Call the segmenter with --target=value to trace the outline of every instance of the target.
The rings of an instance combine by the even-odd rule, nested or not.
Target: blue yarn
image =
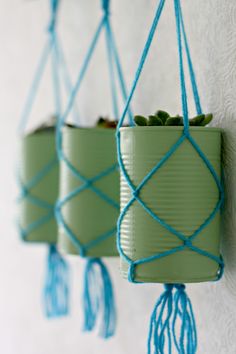
[[[56,48],[57,48],[59,62],[61,71],[62,79],[64,83],[65,87],[65,89],[68,95],[70,94],[72,86],[72,82],[68,71],[67,68],[67,64],[64,53],[62,47],[61,42],[57,34]],[[75,123],[78,123],[80,116],[79,110],[75,101],[74,105],[72,115],[73,113],[73,119]]]
[[[123,123],[128,110],[139,79],[141,73],[148,54],[153,37],[155,33],[156,28],[159,22],[160,17],[165,3],[165,0],[160,0],[160,2],[156,12],[147,40],[145,44],[144,48],[135,76],[130,92],[130,93],[126,101],[125,107],[120,120],[119,120],[117,128],[117,134],[119,137],[119,129],[122,125]],[[132,125],[135,125],[134,120]],[[118,157],[120,155],[118,150]]]
[[[194,354],[197,350],[197,338],[196,325],[190,300],[185,291],[185,286],[182,284],[165,284],[165,290],[158,300],[152,313],[151,317],[148,340],[148,354],[154,353],[157,354],[172,353],[172,343],[173,343],[178,353],[185,354]]]
[[[62,71],[64,84],[67,91],[71,91],[71,82],[64,56],[63,50],[56,33],[57,14],[60,0],[50,0],[50,5],[51,15],[48,30],[49,37],[44,48],[35,74],[30,89],[19,125],[19,132],[22,133],[26,127],[41,80],[48,60],[51,54],[52,64],[51,68],[54,99],[54,104],[56,116],[59,117],[61,113],[61,98],[60,75],[60,70]],[[55,245],[49,245],[49,252],[47,270],[44,292],[44,306],[47,317],[56,317],[68,314],[69,289],[68,288],[68,266],[63,258],[58,252]],[[31,203],[45,210],[45,215],[27,226],[27,228],[23,228],[19,224],[19,230],[23,240],[27,240],[28,235],[33,231],[49,221],[54,217],[54,206],[39,198],[31,194],[31,190],[53,169],[58,162],[56,156],[34,176],[25,186],[18,177],[21,190],[21,195],[18,201],[22,201],[25,197]]]
[[[87,179],[83,176],[80,173],[69,161],[65,156],[61,149],[61,158],[63,155],[63,160],[67,165],[67,166],[74,175],[74,176],[84,183],[75,189],[66,196],[57,202],[56,209],[56,217],[61,226],[63,227],[67,235],[78,251],[79,254],[83,257],[85,257],[88,249],[100,242],[103,241],[109,237],[113,236],[116,231],[116,228],[113,228],[100,235],[98,235],[96,240],[91,243],[82,245],[75,234],[73,232],[64,219],[62,213],[62,207],[72,199],[82,192],[87,189],[91,190],[112,207],[119,211],[119,204],[115,201],[102,192],[99,188],[94,186],[93,183],[103,178],[113,172],[117,168],[117,164],[115,164],[109,168],[103,171],[97,175],[90,179]]]
[[[43,294],[43,304],[45,313],[48,318],[57,317],[68,315],[69,311],[69,271],[68,266],[64,259],[60,255],[55,245],[50,245],[47,263],[45,283]]]
[[[174,296],[174,302],[175,306],[173,314],[172,332],[174,336],[174,342],[177,349],[179,353],[187,354],[196,353],[197,349],[197,336],[196,325],[194,316],[191,302],[189,298],[185,292],[185,286],[182,284],[175,284],[176,292]],[[180,330],[179,339],[177,338],[178,326],[177,321],[178,317],[181,322]]]
[[[106,26],[106,27],[108,34],[108,38],[110,41],[112,46],[114,59],[115,64],[119,81],[120,88],[122,96],[124,101],[126,101],[127,97],[127,92],[124,78],[121,65],[119,56],[118,51],[116,45],[114,36],[110,21],[107,21]],[[128,112],[128,116],[129,124],[132,125],[133,123],[133,117],[131,109],[129,107]]]
[[[195,104],[196,108],[196,111],[198,115],[202,114],[202,110],[201,105],[200,98],[196,81],[195,74],[192,62],[191,57],[190,51],[186,34],[185,28],[182,11],[180,1],[179,4],[179,9],[178,7],[180,20],[181,28],[183,33],[185,49],[188,62],[189,71],[192,88],[194,99]]]
[[[32,81],[22,113],[18,127],[19,134],[22,134],[25,129],[28,122],[37,93],[48,61],[51,54],[53,56],[56,52],[58,56],[57,57],[58,62],[53,69],[54,71],[60,64],[60,68],[63,73],[63,83],[67,91],[70,92],[72,87],[72,84],[67,66],[64,57],[64,52],[61,45],[56,32],[56,19],[57,13],[59,6],[60,0],[49,0],[50,4],[51,13],[51,17],[50,22],[48,27],[48,31],[49,37],[48,37],[44,46]],[[53,77],[53,87],[55,88],[55,80]],[[51,53],[55,50],[54,54]],[[55,105],[58,107],[58,104]]]
[[[118,102],[117,94],[116,90],[115,75],[114,69],[113,52],[112,53],[113,48],[111,42],[111,38],[107,29],[107,25],[108,21],[106,21],[106,40],[107,50],[108,62],[110,82],[112,96],[113,108],[113,114],[116,119],[119,117]]]
[[[50,173],[57,163],[57,159],[53,158],[47,165],[43,167],[43,169],[38,172],[26,185],[21,180],[19,176],[17,176],[18,183],[21,190],[21,194],[18,199],[18,203],[22,202],[26,197],[28,201],[33,204],[44,210],[45,210],[45,215],[28,225],[27,228],[23,228],[20,224],[18,225],[21,236],[23,240],[27,240],[28,235],[33,231],[49,221],[53,218],[54,214],[54,205],[51,204],[43,200],[38,197],[31,194],[31,190],[36,187],[37,184],[44,178],[45,178],[48,173]]]
[[[53,85],[54,101],[55,113],[56,117],[59,117],[61,113],[61,96],[62,98],[61,92],[60,81],[59,70],[60,68],[59,63],[59,59],[58,61],[59,55],[58,48],[56,44],[56,34],[53,30],[53,32],[51,32],[51,40],[53,44],[54,42],[54,49],[52,52],[51,64],[52,80]]]
[[[20,133],[22,133],[27,124],[33,105],[36,95],[37,92],[42,78],[45,67],[52,49],[51,45],[52,44],[47,41],[45,45],[40,58],[39,63],[37,68],[28,93],[27,98],[18,127],[19,134]]]
[[[85,269],[84,274],[84,290],[83,299],[84,321],[84,331],[93,331],[100,317],[100,326],[99,335],[103,338],[107,339],[113,336],[115,332],[116,324],[116,311],[113,291],[111,279],[107,269],[103,262],[98,258],[88,258]]]
[[[181,94],[182,108],[184,124],[184,131],[186,134],[187,137],[189,133],[189,120],[188,111],[187,94],[186,90],[185,77],[183,63],[182,41],[181,28],[180,19],[179,6],[179,2],[175,0],[174,1],[175,11],[176,23],[177,43],[178,43],[179,63],[179,71],[180,79],[181,91],[180,89]]]
[[[135,272],[138,265],[151,262],[187,249],[209,258],[220,265],[216,280],[220,279],[223,273],[224,267],[223,259],[197,247],[193,243],[196,237],[211,223],[222,206],[224,198],[224,190],[220,179],[210,162],[191,135],[189,129],[187,97],[183,59],[182,35],[183,37],[193,94],[197,113],[202,114],[201,104],[194,71],[187,39],[182,12],[179,0],[174,0],[177,39],[179,58],[179,68],[182,108],[184,120],[184,127],[182,136],[177,140],[166,154],[152,169],[144,178],[138,186],[134,185],[126,169],[122,158],[120,136],[120,128],[123,123],[133,96],[154,36],[166,0],[160,0],[143,50],[129,95],[126,102],[122,115],[117,127],[116,137],[117,141],[118,160],[121,171],[131,191],[131,198],[121,211],[117,225],[117,248],[122,258],[129,264],[128,273],[128,280],[132,282],[137,282],[135,279]],[[185,140],[188,140],[200,157],[212,175],[219,190],[219,198],[215,206],[210,214],[199,228],[191,235],[187,237],[167,223],[152,211],[143,201],[140,197],[141,190],[157,171],[162,167],[181,145]],[[162,294],[155,307],[151,318],[148,342],[148,354],[151,354],[151,345],[153,340],[155,354],[164,352],[165,344],[168,343],[168,351],[170,354],[173,340],[177,350],[180,354],[192,354],[196,353],[197,343],[197,338],[195,321],[190,301],[186,294],[184,285],[174,284],[167,284],[165,292]],[[121,228],[122,222],[127,212],[136,200],[149,215],[167,230],[176,236],[183,244],[170,250],[134,261],[127,256],[121,246]],[[180,335],[178,338],[176,326],[177,319],[181,319],[181,328]]]

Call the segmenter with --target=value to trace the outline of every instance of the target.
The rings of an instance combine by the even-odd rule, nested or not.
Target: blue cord
[[[84,331],[92,331],[95,327],[101,313],[102,318],[100,330],[99,334],[102,338],[107,339],[113,336],[115,332],[116,324],[116,311],[114,299],[113,289],[111,279],[106,266],[104,264],[99,258],[89,258],[86,264],[84,275],[84,292],[83,297],[84,319]]]
[[[64,75],[63,82],[67,91],[71,91],[72,87],[70,76],[68,70],[67,65],[64,58],[64,52],[59,42],[56,31],[56,17],[58,9],[59,4],[60,0],[51,0],[51,8],[52,12],[49,26],[48,27],[49,38],[47,39],[45,44],[38,64],[32,81],[22,113],[18,127],[19,134],[22,134],[26,128],[33,106],[46,66],[49,59],[50,55],[54,56],[53,51],[57,52],[57,59],[60,63],[60,68]],[[58,107],[60,103],[56,103],[56,107]],[[56,83],[53,83],[54,88]],[[57,67],[57,65],[54,66]],[[52,69],[55,70],[55,68]]]
[[[174,0],[177,39],[179,58],[179,68],[182,108],[184,120],[184,127],[182,135],[159,162],[145,177],[137,187],[133,184],[124,164],[121,151],[120,128],[123,123],[131,102],[155,33],[166,0],[160,0],[138,66],[129,95],[126,102],[121,118],[118,125],[116,134],[117,142],[118,160],[121,171],[131,191],[132,197],[122,210],[121,210],[117,225],[117,248],[122,258],[129,264],[128,275],[128,280],[132,282],[137,282],[135,279],[135,270],[138,265],[151,262],[187,249],[209,258],[219,264],[219,270],[217,276],[217,281],[222,276],[224,267],[223,259],[201,249],[193,245],[192,241],[211,223],[220,209],[223,203],[224,195],[223,187],[220,179],[210,162],[191,135],[189,129],[187,94],[186,89],[183,61],[182,34],[184,38],[184,48],[185,48],[196,109],[198,114],[202,113],[201,105],[185,29],[184,22],[179,0]],[[219,190],[219,199],[209,216],[197,230],[189,237],[176,230],[157,215],[146,205],[140,197],[141,190],[157,171],[162,167],[181,145],[187,139],[201,158],[212,175]],[[190,301],[184,290],[186,288],[181,284],[167,284],[165,292],[162,294],[155,307],[151,318],[148,342],[148,354],[151,354],[153,345],[156,353],[164,353],[165,342],[167,338],[168,346],[168,353],[171,353],[171,344],[173,340],[178,352],[182,354],[192,354],[196,353],[197,343],[197,338],[195,321]],[[121,227],[124,217],[129,209],[136,200],[149,215],[167,230],[176,236],[183,244],[179,246],[167,251],[134,261],[127,256],[121,246]],[[181,334],[179,339],[177,339],[176,330],[176,323],[178,317],[181,321]],[[172,295],[175,290],[175,296]],[[171,320],[173,325],[171,328]]]
[[[115,64],[117,72],[118,78],[119,83],[122,96],[124,101],[126,101],[127,97],[127,91],[122,69],[118,52],[116,45],[114,36],[110,21],[109,22],[109,18],[106,24],[106,28],[108,35],[108,39],[111,43],[112,47],[112,51],[113,57]],[[129,106],[128,113],[128,117],[130,126],[131,125],[133,124],[133,117],[131,108]]]
[[[63,50],[57,33],[55,33],[55,34],[57,38],[56,43],[55,43],[58,54],[58,58],[60,62],[61,75],[62,74],[63,75],[63,79],[66,91],[68,95],[69,95],[73,86],[72,83],[68,69],[67,64]],[[80,119],[80,115],[79,110],[75,102],[73,109],[73,118],[75,123],[78,123]]]
[[[55,245],[49,245],[49,252],[47,261],[46,276],[45,284],[43,294],[43,304],[45,311],[46,316],[49,318],[64,316],[68,314],[69,310],[68,306],[69,290],[69,270],[68,265],[59,253]]]
[[[108,26],[109,22],[109,5],[108,5],[104,8],[106,8],[107,18],[106,16],[105,29],[106,40],[107,52],[108,62],[109,72],[110,82],[112,97],[113,110],[113,114],[116,120],[119,117],[118,102],[115,79],[114,65],[113,56],[113,49],[111,37],[110,38]]]
[[[180,2],[179,4],[179,12],[181,28],[183,33],[185,49],[187,57],[189,70],[190,76],[195,105],[196,107],[196,111],[198,115],[202,114],[202,110],[201,106],[200,97],[198,91],[195,74],[192,62],[191,57],[190,51],[186,34],[185,28],[182,11]]]
[[[52,43],[47,41],[42,52],[42,54],[31,85],[29,91],[25,105],[22,113],[18,127],[18,130],[20,134],[23,132],[28,122],[35,98],[36,98],[36,94],[42,78],[45,67],[52,49]]]

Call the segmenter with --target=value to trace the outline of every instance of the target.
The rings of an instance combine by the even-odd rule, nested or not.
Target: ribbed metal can
[[[210,171],[190,142],[186,139],[173,154],[151,178],[143,187],[138,194],[141,200],[161,219],[173,228],[187,237],[193,234],[205,221],[211,214],[219,200],[219,189]],[[133,184],[137,187],[144,178],[164,156],[183,134],[183,127],[125,127],[120,129],[121,137],[121,152],[125,167]],[[133,261],[162,253],[182,245],[183,242],[150,216],[136,200],[126,212],[121,225],[121,246],[125,254]],[[214,260],[199,254],[185,247],[184,250],[147,263],[140,264],[135,267],[134,280],[144,282],[174,283],[199,282],[213,280],[217,278],[219,266]],[[221,177],[221,130],[217,128],[191,127],[190,133],[212,165],[220,179]],[[193,241],[193,245],[218,257],[220,256],[220,210],[209,225],[201,231]],[[132,197],[131,191],[122,174],[121,179],[121,208],[122,210]],[[123,277],[127,278],[128,263],[122,257],[121,264],[121,270]]]
[[[116,230],[107,238],[98,242],[97,241],[100,236],[116,228],[117,219],[119,214],[119,192],[120,186],[118,166],[110,173],[100,178],[93,182],[93,186],[97,188],[104,194],[117,203],[118,209],[108,203],[88,187],[65,203],[61,208],[61,214],[66,224],[72,231],[83,246],[92,245],[87,248],[86,256],[98,257],[113,256],[117,256],[116,242],[115,238],[116,234]],[[115,129],[103,128],[88,128],[64,127],[62,132],[63,136],[63,153],[69,161],[79,172],[84,178],[91,179],[108,169],[117,164],[117,160],[115,136]],[[84,185],[85,182],[76,177],[68,167],[66,163],[62,160],[60,164],[60,201],[74,190]],[[71,254],[79,254],[79,249],[73,245],[64,227],[60,225],[59,234],[59,247],[63,252]]]
[[[29,230],[23,238],[27,242],[57,243],[57,226],[54,214],[54,206],[58,197],[59,183],[59,165],[57,159],[55,143],[55,130],[46,131],[39,131],[29,134],[22,138],[21,145],[19,172],[19,176],[23,194],[20,198],[19,205],[19,223],[22,230]],[[31,182],[38,176],[34,183]]]

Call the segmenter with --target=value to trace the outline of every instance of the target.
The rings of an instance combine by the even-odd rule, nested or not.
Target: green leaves
[[[148,121],[147,120],[146,118],[140,115],[136,115],[134,118],[134,120],[136,124],[136,125],[141,126],[147,126]]]
[[[177,117],[169,117],[166,121],[165,125],[168,126],[183,126],[183,118],[179,116],[175,116]]]
[[[160,110],[158,110],[155,115],[156,116],[160,119],[161,119],[162,123],[162,125],[166,125],[165,124],[167,120],[170,116],[167,112]]]
[[[162,120],[157,116],[150,115],[148,121],[148,125],[151,126],[162,126],[163,124]]]
[[[154,115],[151,115],[147,118],[141,115],[136,115],[134,118],[135,124],[138,126],[183,126],[183,117],[179,116],[179,115],[172,117],[167,112],[162,110],[158,110]],[[213,118],[213,114],[201,114],[189,120],[189,126],[204,126],[210,123]],[[96,126],[103,128],[116,128],[117,124],[117,121],[111,121],[106,117],[99,117]]]
[[[206,114],[203,121],[202,120],[201,126],[203,126],[207,125],[212,121],[213,117],[213,115],[211,114]]]
[[[154,114],[156,115],[151,115],[147,118],[143,116],[137,114],[134,118],[136,125],[141,126],[183,126],[183,117],[182,117],[178,115],[173,117],[172,117],[165,111],[159,110]],[[210,114],[202,114],[190,119],[189,120],[189,125],[192,126],[205,126],[209,124],[212,120],[214,115]]]
[[[192,126],[201,126],[201,124],[204,120],[205,116],[204,114],[200,115],[199,115],[189,120],[189,125]]]

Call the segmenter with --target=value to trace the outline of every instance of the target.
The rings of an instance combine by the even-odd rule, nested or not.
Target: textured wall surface
[[[47,18],[47,1],[0,0],[0,41],[1,45],[0,66],[0,114],[1,118],[0,143],[1,170],[0,177],[0,194],[1,198],[0,217],[1,232],[0,245],[0,352],[6,354],[77,354],[111,354],[142,354],[146,352],[146,339],[150,312],[161,291],[161,285],[131,285],[120,278],[117,259],[108,262],[114,281],[119,313],[119,323],[117,335],[112,341],[103,342],[94,335],[83,335],[80,330],[82,321],[80,306],[81,280],[83,262],[74,258],[70,260],[73,273],[73,287],[71,317],[55,321],[46,321],[42,315],[40,294],[43,276],[43,264],[46,254],[45,246],[27,246],[20,242],[14,226],[16,188],[13,171],[17,148],[15,132],[23,102],[44,40]],[[196,315],[199,334],[199,354],[236,354],[236,238],[235,234],[236,224],[235,214],[236,208],[236,148],[236,0],[182,0],[184,13],[204,110],[215,114],[215,124],[224,127],[226,178],[226,204],[223,249],[226,265],[225,275],[221,282],[212,284],[197,284],[188,287]],[[167,5],[156,36],[133,102],[134,111],[147,114],[158,108],[164,108],[173,113],[180,112],[180,101],[173,5],[171,0],[167,0]],[[122,62],[129,87],[157,4],[157,0],[113,0],[112,12],[118,45],[122,56]],[[72,75],[74,79],[101,12],[98,0],[64,0],[61,8],[60,29]],[[91,124],[99,114],[110,113],[109,90],[103,40],[101,41],[78,99],[83,124]],[[50,77],[47,70],[32,116],[32,124],[36,124],[52,111]]]

